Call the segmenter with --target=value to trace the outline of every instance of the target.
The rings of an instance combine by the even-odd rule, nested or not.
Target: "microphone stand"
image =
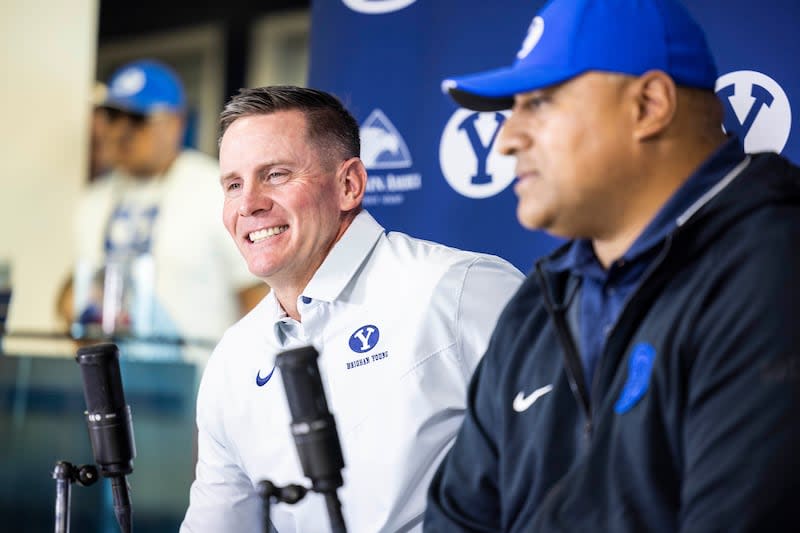
[[[274,485],[271,481],[265,480],[258,484],[259,495],[262,499],[264,522],[264,533],[270,533],[274,531],[271,526],[270,511],[272,501],[290,504],[295,504],[305,496],[309,489],[297,484],[292,484],[282,487]],[[332,533],[346,533],[346,528],[335,485],[331,489],[315,486],[310,489],[324,495],[328,512]]]
[[[70,527],[71,485],[74,481],[83,486],[88,486],[94,484],[98,478],[98,473],[95,465],[84,465],[77,467],[66,461],[58,461],[55,466],[52,476],[56,483],[55,522],[55,533],[69,533]]]

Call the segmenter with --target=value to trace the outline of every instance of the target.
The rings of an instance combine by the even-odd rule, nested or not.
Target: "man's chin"
[[[542,211],[530,210],[524,210],[518,207],[517,212],[517,218],[520,224],[526,229],[534,231],[537,230],[542,230],[547,231],[547,227],[550,226],[549,221]]]
[[[270,264],[268,265],[261,262],[248,262],[248,268],[251,274],[255,276],[260,279],[265,281],[273,275],[275,271],[275,266]]]

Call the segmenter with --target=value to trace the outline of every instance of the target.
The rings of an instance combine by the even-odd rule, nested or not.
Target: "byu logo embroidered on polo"
[[[792,117],[790,104],[787,95],[778,83],[770,77],[757,71],[742,70],[728,73],[717,79],[716,92],[725,107],[724,130],[729,133],[736,133],[743,143],[746,153],[754,153],[762,151],[773,151],[781,153],[789,137]]]
[[[380,333],[376,325],[365,325],[356,330],[351,336],[349,340],[349,345],[352,351],[359,353],[367,352],[376,346],[380,337]]]
[[[457,192],[469,198],[487,198],[502,192],[514,179],[514,157],[504,156],[493,150],[495,141],[508,112],[477,113],[464,109],[459,109],[452,116],[445,127],[440,144],[439,157],[442,173],[449,185]]]
[[[638,343],[632,350],[629,361],[628,370],[628,376],[619,398],[615,404],[615,412],[622,414],[628,411],[635,406],[648,390],[656,353],[654,348],[649,343]]]
[[[544,21],[541,16],[536,16],[529,27],[527,35],[517,55],[519,59],[525,58],[534,48],[541,38],[544,31]]]

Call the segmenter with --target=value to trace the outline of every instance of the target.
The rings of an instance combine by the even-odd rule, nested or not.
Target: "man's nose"
[[[508,118],[503,123],[497,137],[495,144],[497,151],[503,155],[509,156],[514,155],[520,150],[526,147],[530,142],[530,137],[520,128],[516,114],[512,111]]]
[[[256,185],[245,185],[241,193],[238,211],[239,216],[250,216],[271,209],[273,203],[271,197],[262,190]]]

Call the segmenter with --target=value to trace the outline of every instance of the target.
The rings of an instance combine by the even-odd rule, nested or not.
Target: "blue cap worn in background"
[[[638,76],[650,70],[660,70],[671,76],[678,85],[713,90],[718,72],[702,30],[678,0],[550,0],[533,20],[513,66],[443,80],[441,89],[463,107],[478,111],[494,111],[511,108],[514,94],[536,90],[557,84],[589,71],[603,71]]]
[[[186,105],[184,88],[177,74],[168,66],[153,60],[140,60],[123,66],[114,72],[109,82],[106,97],[101,105],[132,113],[147,115],[160,111],[177,112],[183,111]]]

